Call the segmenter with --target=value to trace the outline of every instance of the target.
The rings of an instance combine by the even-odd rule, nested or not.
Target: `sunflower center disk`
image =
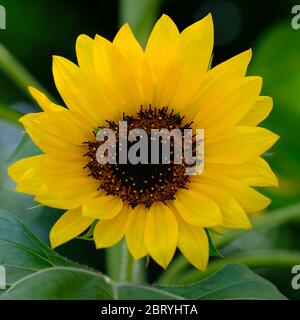
[[[168,200],[174,200],[176,192],[180,189],[185,188],[186,190],[189,182],[189,176],[185,174],[185,169],[190,166],[183,159],[181,164],[174,163],[173,153],[175,140],[170,139],[170,163],[166,164],[162,163],[161,156],[158,164],[144,164],[140,163],[136,164],[120,164],[119,159],[119,151],[120,143],[118,138],[119,132],[119,125],[113,121],[107,121],[107,126],[103,127],[99,127],[100,130],[107,129],[114,131],[116,138],[116,147],[115,152],[116,160],[116,164],[101,164],[97,162],[96,154],[99,147],[103,142],[97,141],[98,140],[85,142],[88,147],[88,151],[84,156],[88,157],[88,162],[85,168],[89,170],[89,176],[99,180],[99,189],[104,190],[107,195],[119,196],[123,201],[127,203],[133,208],[140,204],[142,204],[149,208],[155,202],[161,202],[165,203]],[[137,129],[142,129],[146,131],[148,135],[148,156],[151,160],[151,129],[180,129],[183,137],[184,129],[190,129],[191,123],[185,124],[182,117],[178,114],[174,114],[174,111],[169,112],[167,107],[159,108],[150,108],[145,109],[141,108],[136,117],[124,115],[122,120],[127,122],[128,130]],[[128,142],[127,147],[127,152],[134,143]],[[161,146],[164,140],[159,140]],[[181,154],[184,155],[184,150]]]

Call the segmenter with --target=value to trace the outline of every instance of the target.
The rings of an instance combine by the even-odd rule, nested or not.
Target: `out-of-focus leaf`
[[[25,94],[29,95],[30,98],[32,98],[28,90],[28,86],[31,85],[45,92],[47,92],[30,73],[26,70],[24,66],[20,64],[12,54],[0,43],[0,69],[5,73],[7,77],[14,81],[19,88],[24,91]]]
[[[299,54],[300,48],[299,33],[290,26],[290,21],[274,26],[262,35],[255,47],[253,61],[251,65],[251,71],[262,76],[264,79],[264,89],[267,93],[271,93],[278,108],[288,108],[300,115],[299,100],[300,102],[300,93],[299,89],[300,81],[300,72],[299,74],[300,64]]]
[[[293,266],[298,264],[300,260],[300,254],[296,251],[284,250],[280,250],[276,250],[262,251],[262,250],[236,254],[222,259],[212,261],[204,272],[200,272],[194,269],[186,272],[180,277],[179,281],[179,285],[192,283],[206,278],[218,270],[219,270],[225,266],[234,263],[240,263],[249,268],[253,269],[257,269],[270,268],[274,267],[282,269],[287,268],[290,270]]]
[[[161,1],[159,0],[145,0],[141,1],[131,0],[120,0],[120,18],[121,24],[128,22],[133,30],[135,35],[142,45],[145,45],[147,39],[150,33],[158,14],[159,8]]]
[[[274,107],[270,116],[265,122],[265,126],[271,129],[282,137],[272,149],[273,156],[269,157],[268,161],[279,177],[280,188],[272,188],[267,192],[273,200],[272,207],[280,207],[298,201],[300,194],[300,146],[299,141],[300,129],[299,125],[300,113],[299,103],[300,99],[300,93],[299,89],[300,85],[300,63],[299,54],[300,48],[299,31],[292,29],[290,19],[275,26],[273,26],[266,32],[262,34],[254,48],[253,60],[250,69],[250,73],[262,76],[264,80],[263,93],[273,97],[274,103]]]
[[[42,153],[38,147],[34,144],[30,138],[27,133],[24,133],[14,152],[12,154],[8,160],[10,162],[14,162],[21,159],[32,156]]]
[[[20,128],[9,123],[4,121],[0,121],[0,189],[10,190],[14,187],[12,181],[8,178],[7,171],[7,161],[10,155],[14,150],[19,140],[22,135],[22,132]]]
[[[22,135],[22,132],[20,128],[12,125],[9,123],[0,120],[0,163],[2,163],[6,162],[11,153],[13,152],[19,140]]]
[[[20,126],[18,120],[22,115],[21,113],[13,109],[8,106],[1,104],[0,105],[0,119],[3,120],[7,121],[17,126]]]

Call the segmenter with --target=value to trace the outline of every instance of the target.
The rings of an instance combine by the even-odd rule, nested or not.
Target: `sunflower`
[[[59,56],[53,56],[53,73],[56,86],[67,108],[50,101],[42,92],[30,87],[30,92],[41,108],[42,112],[27,114],[20,119],[30,137],[43,153],[14,163],[8,170],[11,177],[17,184],[16,191],[34,195],[36,201],[44,205],[67,210],[54,225],[50,233],[50,245],[54,248],[76,237],[92,226],[96,248],[106,248],[118,243],[124,236],[131,255],[137,260],[149,254],[161,267],[166,268],[172,259],[177,247],[193,266],[201,270],[206,268],[210,254],[206,228],[251,228],[248,214],[263,210],[271,201],[252,187],[277,186],[277,179],[261,155],[273,145],[279,136],[257,125],[267,117],[272,108],[272,98],[260,95],[262,78],[254,76],[245,76],[252,53],[248,50],[211,69],[210,65],[213,47],[213,23],[210,15],[186,28],[180,33],[172,20],[164,14],[155,25],[144,51],[126,23],[111,42],[98,35],[93,39],[85,35],[80,35],[76,43],[77,65]],[[115,130],[116,124],[123,119],[127,119],[133,127],[205,129],[205,167],[201,175],[186,176],[179,165],[139,165],[127,164],[122,166],[115,164],[100,165],[95,159],[96,141],[95,128],[108,128]]]

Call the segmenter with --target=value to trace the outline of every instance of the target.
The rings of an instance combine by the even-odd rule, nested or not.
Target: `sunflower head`
[[[262,81],[260,77],[245,75],[251,56],[250,49],[210,69],[213,46],[213,25],[211,14],[180,32],[169,16],[163,15],[155,25],[144,51],[136,40],[127,23],[120,29],[112,42],[98,35],[93,39],[81,34],[76,41],[77,64],[56,55],[53,59],[53,71],[55,83],[66,107],[54,103],[38,90],[30,87],[30,92],[41,108],[42,112],[27,114],[20,120],[33,141],[42,150],[42,154],[19,161],[9,168],[9,174],[17,184],[16,191],[34,195],[37,202],[49,206],[67,210],[51,229],[50,242],[54,248],[76,237],[93,225],[93,237],[97,248],[105,248],[115,244],[125,237],[128,248],[135,260],[149,255],[160,265],[166,269],[178,247],[185,257],[198,269],[205,270],[208,261],[209,247],[206,228],[250,228],[249,213],[263,210],[271,201],[252,187],[277,186],[277,179],[261,155],[273,145],[279,136],[257,125],[267,117],[272,107],[272,98],[260,95]],[[148,134],[152,130],[175,129],[182,133],[187,129],[204,129],[205,163],[203,173],[196,175],[187,175],[185,170],[191,166],[184,154],[182,163],[177,163],[172,156],[169,163],[130,163],[122,162],[122,148],[129,152],[134,143],[129,141],[126,146],[117,138],[114,163],[100,163],[97,159],[97,152],[102,144],[97,138],[98,131],[107,130],[119,134],[119,121],[126,121],[129,130],[142,129]],[[170,152],[175,151],[176,143],[172,139]]]

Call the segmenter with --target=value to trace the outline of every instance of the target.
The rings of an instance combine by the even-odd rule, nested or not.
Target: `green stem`
[[[133,276],[132,281],[134,281],[136,283],[143,283],[147,282],[146,267],[145,259],[141,259],[137,261],[134,260],[133,263],[132,272]]]
[[[291,221],[295,219],[300,219],[300,203],[284,208],[272,211],[267,214],[260,216],[253,220],[253,229],[259,231],[265,231]],[[180,256],[176,259],[175,259],[166,272],[163,273],[158,282],[162,284],[171,284],[174,280],[179,278],[179,275],[184,274],[185,269],[188,267],[189,263],[183,256]],[[235,230],[237,231],[232,231],[223,236],[218,236],[214,238],[214,242],[217,248],[221,248],[227,245],[232,241],[237,238],[242,236],[248,231],[240,230]]]
[[[123,241],[122,244],[122,255],[121,260],[120,277],[119,277],[121,281],[125,281],[130,282],[133,280],[133,259],[130,253],[129,252],[125,241]]]
[[[300,263],[300,254],[297,252],[282,250],[276,250],[272,251],[263,251],[253,252],[242,255],[237,255],[222,259],[216,260],[210,263],[208,268],[205,272],[200,272],[194,269],[182,275],[179,280],[176,284],[187,284],[195,282],[207,277],[214,273],[218,270],[227,265],[231,263],[241,263],[252,269],[258,268],[273,267],[286,267],[290,268],[291,266],[296,265]]]
[[[105,250],[106,258],[106,272],[108,276],[112,279],[116,281],[120,281],[120,277],[122,264],[122,260],[123,244],[124,243],[120,242],[119,243]]]
[[[144,258],[137,261],[134,261],[131,255],[128,251],[127,246],[125,241],[122,241],[110,248],[106,249],[106,272],[108,276],[112,279],[116,281],[127,281],[131,282],[142,283],[146,281],[146,276],[145,272],[146,268]]]
[[[10,79],[14,81],[19,88],[27,95],[32,98],[28,90],[28,86],[31,85],[47,94],[50,99],[52,99],[50,95],[32,75],[23,67],[5,47],[0,43],[0,68]]]
[[[163,272],[159,279],[158,278],[157,283],[165,285],[173,284],[174,280],[179,278],[179,275],[182,274],[188,265],[188,261],[186,260],[184,256],[181,255],[174,259],[174,261],[172,263],[165,272]]]
[[[0,104],[0,119],[2,119],[10,122],[11,123],[21,127],[21,125],[18,121],[19,119],[22,115],[21,113],[9,107],[2,104]]]

